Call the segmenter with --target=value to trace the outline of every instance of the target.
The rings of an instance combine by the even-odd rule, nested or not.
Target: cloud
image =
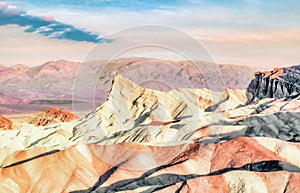
[[[225,43],[239,45],[243,45],[247,46],[255,44],[256,45],[258,44],[265,45],[267,44],[276,46],[286,44],[299,44],[300,40],[300,29],[255,29],[257,28],[251,29],[237,29],[223,28],[222,31],[217,31],[213,28],[209,29],[210,28],[196,28],[189,31],[192,36],[202,41],[218,43],[223,44]]]
[[[14,24],[22,27],[26,27],[25,32],[36,33],[40,34],[47,37],[52,38],[64,40],[77,41],[81,41],[95,43],[110,42],[111,40],[105,38],[98,35],[98,34],[83,30],[75,27],[55,20],[50,16],[39,17],[35,16],[28,15],[28,14],[17,7],[4,2],[0,2],[0,26]]]

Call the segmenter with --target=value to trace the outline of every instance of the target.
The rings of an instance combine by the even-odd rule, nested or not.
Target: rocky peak
[[[253,77],[247,89],[247,99],[248,97],[247,105],[253,102],[257,102],[259,99],[268,98],[293,98],[299,95],[300,91],[300,65],[296,66],[281,68],[275,68],[274,70],[265,72],[256,72]]]
[[[219,192],[298,192],[300,179],[300,141],[299,98],[289,100],[275,99],[263,99],[256,103],[245,105],[246,101],[245,91],[227,89],[222,92],[215,92],[205,89],[178,88],[165,92],[145,88],[118,74],[114,79],[108,100],[95,110],[76,120],[66,123],[51,126],[39,127],[22,122],[18,130],[0,132],[0,166],[1,170],[0,185],[0,192],[141,192],[206,192],[210,193]],[[63,121],[68,121],[73,118],[71,113],[57,108],[51,108],[38,113],[29,122],[40,126]],[[286,75],[287,71],[278,69],[273,72],[258,73],[253,77],[260,76],[263,80],[268,77],[274,80],[279,80]]]
[[[13,66],[12,65],[11,69],[22,71],[24,71],[24,72],[29,69],[29,67],[25,65],[21,64],[17,64]]]
[[[12,130],[13,129],[12,126],[13,125],[11,121],[10,120],[6,118],[1,115],[0,116],[0,130]]]
[[[65,77],[71,77],[75,76],[77,70],[80,64],[79,62],[74,62],[62,60],[59,60],[55,61],[50,61],[43,64],[42,65],[30,68],[27,73],[28,75],[35,78],[39,78],[43,76]]]
[[[29,118],[27,121],[29,123],[38,126],[44,126],[60,122],[68,122],[73,120],[77,117],[75,115],[65,110],[57,108],[49,108],[35,114],[34,116]]]

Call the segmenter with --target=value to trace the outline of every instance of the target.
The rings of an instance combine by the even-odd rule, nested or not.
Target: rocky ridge
[[[27,122],[36,126],[44,126],[62,122],[69,122],[75,119],[76,117],[75,115],[65,110],[57,108],[51,107],[53,108],[49,108],[35,114],[27,118],[26,121]]]
[[[221,92],[216,92],[205,89],[184,89],[180,88],[165,92],[144,88],[125,78],[118,75],[114,79],[108,100],[87,115],[69,122],[37,127],[31,124],[25,123],[20,129],[0,132],[0,161],[1,165],[0,186],[0,192],[155,192],[272,192],[296,192],[299,185],[300,177],[300,148],[299,144],[300,126],[299,117],[300,97],[285,97],[271,98],[265,97],[247,104],[248,96],[244,90],[235,90],[227,89]]]
[[[269,72],[257,72],[252,79],[247,89],[248,104],[259,100],[265,98],[294,98],[299,96],[300,90],[300,64],[299,66],[295,66],[283,68],[276,68]]]
[[[32,67],[27,67],[22,65],[18,65],[10,67],[0,67],[0,84],[1,82],[0,94],[4,95],[28,100],[45,99],[72,99],[72,90],[75,78],[84,78],[93,77],[99,71],[100,67],[109,61],[92,61],[84,63],[82,70],[84,70],[83,77],[76,77],[81,63],[62,60],[58,60],[56,61],[50,61],[38,66]],[[194,70],[190,62],[186,61],[171,62],[171,61],[156,60],[149,58],[123,58],[110,61],[103,70],[104,77],[99,84],[103,85],[107,85],[106,88],[110,89],[111,85],[111,81],[116,74],[121,74],[130,68],[139,64],[152,62],[169,63],[182,71],[177,76],[182,79],[181,73],[189,75],[190,77]],[[220,69],[220,73],[223,75],[224,83],[227,88],[236,89],[234,88],[243,89],[247,85],[255,69],[244,66],[224,65],[217,65]],[[199,62],[198,66],[202,69],[207,69],[212,64]],[[154,79],[159,75],[153,72],[150,76]],[[104,102],[106,98],[99,100],[99,104]],[[213,77],[214,74],[213,70],[209,76]],[[166,73],[173,73],[171,72],[163,72]]]
[[[0,115],[0,130],[12,130],[13,128],[13,123],[8,119]]]

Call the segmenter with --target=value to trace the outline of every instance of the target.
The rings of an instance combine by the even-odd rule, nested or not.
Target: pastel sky
[[[108,44],[114,44],[114,40],[108,39],[109,35],[121,29],[147,24],[167,25],[182,30],[202,43],[210,51],[216,63],[225,63],[254,66],[258,66],[262,68],[272,68],[278,66],[289,66],[295,64],[300,64],[300,1],[296,0],[271,0],[267,1],[259,0],[198,0],[173,1],[163,0],[144,1],[140,0],[53,0],[49,1],[33,0],[12,0],[0,2],[0,64],[9,65],[20,63],[28,65],[38,65],[50,60],[63,59],[77,61],[82,61],[95,45]]]

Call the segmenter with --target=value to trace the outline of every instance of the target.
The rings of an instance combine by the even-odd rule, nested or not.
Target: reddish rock
[[[11,130],[13,129],[12,125],[13,125],[12,121],[11,121],[8,119],[0,115],[0,130]]]
[[[298,119],[297,114],[292,112],[281,112],[297,107],[298,101],[282,101],[278,100],[268,103],[267,109],[260,109],[258,104],[239,107],[247,101],[243,92],[227,90],[219,95],[204,89],[198,89],[191,94],[191,90],[183,89],[176,89],[177,95],[165,94],[144,89],[118,76],[115,83],[119,83],[112,88],[109,100],[90,114],[81,119],[55,127],[36,127],[32,125],[24,124],[19,131],[0,131],[0,154],[1,161],[0,180],[0,192],[67,192],[79,190],[86,192],[196,192],[225,192],[256,192],[260,193],[271,192],[297,192],[300,182],[300,158],[299,144]],[[69,112],[55,108],[51,108],[36,114],[27,121],[32,124],[42,126],[54,123],[71,121],[76,117]],[[231,118],[211,120],[203,118],[215,112],[222,115],[223,111],[231,111],[225,116]],[[202,124],[193,124],[194,119],[189,119],[191,113]],[[194,133],[194,129],[199,128],[191,140],[183,140],[188,136]],[[173,136],[176,131],[184,131],[183,135]],[[199,113],[191,107],[197,107],[204,112]],[[85,144],[87,139],[94,139],[89,145]],[[208,110],[207,103],[215,107]],[[224,108],[219,102],[225,103],[228,108]],[[126,125],[126,121],[132,121],[132,125]],[[161,112],[168,112],[164,118]],[[181,105],[185,102],[191,106]],[[173,142],[169,143],[171,139],[177,139]],[[134,128],[129,130],[123,130],[127,128]],[[178,96],[183,96],[179,101]],[[85,128],[92,131],[86,132]],[[273,135],[269,135],[272,129]],[[51,71],[56,72],[54,67]],[[225,120],[223,124],[220,120]]]
[[[76,117],[75,115],[65,110],[57,108],[49,108],[35,114],[34,116],[29,118],[27,121],[29,123],[38,126],[44,126],[61,122],[69,122],[75,119]]]
[[[76,190],[86,190],[96,184],[101,176],[99,187],[114,189],[113,183],[128,192],[140,192],[152,188],[160,187],[160,182],[163,188],[158,192],[174,192],[178,190],[182,192],[219,192],[223,193],[232,192],[255,192],[262,186],[261,192],[290,192],[295,192],[299,186],[300,173],[290,173],[285,171],[271,172],[231,171],[215,172],[219,170],[208,172],[203,169],[203,165],[209,168],[209,163],[203,159],[203,151],[206,149],[217,152],[213,156],[217,156],[221,148],[227,149],[233,142],[226,142],[224,146],[214,149],[211,144],[205,147],[201,145],[192,145],[186,148],[186,153],[190,153],[191,157],[185,157],[186,161],[180,159],[176,159],[169,163],[159,164],[157,170],[151,170],[154,168],[136,170],[128,168],[137,164],[148,161],[149,156],[139,160],[134,157],[139,153],[146,153],[153,156],[154,160],[158,158],[168,158],[168,152],[171,152],[173,147],[149,147],[132,143],[128,143],[108,145],[79,145],[57,152],[50,151],[51,149],[42,148],[30,149],[18,152],[11,156],[9,160],[15,160],[14,166],[5,164],[6,168],[0,169],[0,188],[1,192],[68,192]],[[242,154],[231,154],[237,160],[241,160],[240,164],[244,158]],[[249,148],[256,149],[251,143],[243,145],[245,149]],[[258,153],[257,161],[265,160],[265,157],[259,157]],[[131,181],[130,185],[126,185],[125,180]],[[148,183],[158,183],[151,187]],[[160,149],[164,149],[164,154],[157,150]],[[240,138],[236,143],[243,143]],[[136,150],[136,153],[127,149]],[[231,149],[238,149],[238,147],[234,147]],[[174,181],[175,178],[175,183],[167,184]],[[230,155],[230,151],[225,154]],[[219,160],[221,163],[224,159]]]
[[[262,160],[266,161],[269,160],[279,160],[286,161],[279,157],[273,152],[264,147],[258,143],[255,139],[247,137],[240,137],[223,143],[215,144],[216,148],[213,157],[211,161],[211,171],[215,171],[224,168],[240,167],[246,164],[251,163],[258,162]]]

